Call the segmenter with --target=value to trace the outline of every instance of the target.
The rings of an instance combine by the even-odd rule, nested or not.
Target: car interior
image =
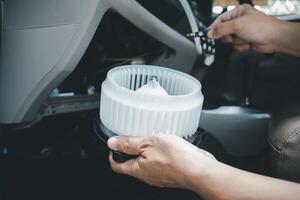
[[[254,51],[236,52],[230,45],[220,40],[210,41],[215,51],[208,50],[204,45],[206,41],[186,36],[196,30],[205,30],[218,15],[231,9],[239,4],[247,3],[265,11],[271,7],[280,6],[280,1],[272,0],[257,1],[253,0],[163,0],[159,1],[143,0],[25,0],[0,0],[0,44],[1,48],[0,63],[0,199],[103,199],[202,199],[196,194],[187,190],[152,187],[133,178],[115,173],[111,170],[108,159],[109,151],[107,145],[98,139],[93,130],[93,122],[99,115],[101,84],[104,80],[108,71],[118,66],[139,64],[163,66],[190,74],[201,82],[204,101],[199,126],[204,135],[201,142],[197,146],[210,152],[220,161],[235,167],[256,173],[292,181],[300,182],[300,139],[297,135],[300,127],[293,128],[291,122],[299,122],[300,100],[300,58],[279,53],[261,54]],[[267,13],[283,20],[299,22],[300,17],[297,13],[298,5],[294,6],[295,11],[283,13]]]

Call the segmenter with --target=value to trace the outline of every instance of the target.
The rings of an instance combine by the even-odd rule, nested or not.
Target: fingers
[[[267,53],[274,53],[275,50],[274,49],[271,45],[253,45],[252,49],[253,47],[253,51],[254,50],[258,52]]]
[[[136,175],[139,168],[139,167],[137,159],[131,159],[123,163],[118,163],[114,161],[112,156],[112,152],[110,152],[109,159],[112,170],[118,173],[127,175],[131,176],[135,176]]]
[[[227,35],[223,37],[222,36],[222,40],[227,43],[232,43],[233,48],[236,50],[241,52],[250,50],[251,46],[251,44],[250,43],[239,38],[233,35]]]
[[[222,37],[222,40],[227,43],[232,43],[234,45],[239,45],[247,43],[250,43],[246,41],[239,38],[234,35],[224,35],[226,36]]]
[[[139,147],[141,146],[143,139],[138,137],[131,137],[121,136],[117,136],[109,139],[107,143],[110,149],[126,153],[132,155],[138,155],[139,153]]]
[[[207,28],[211,29],[214,28],[217,24],[228,21],[233,20],[244,15],[244,14],[248,12],[249,9],[253,9],[253,7],[248,4],[243,4],[230,11],[224,13],[217,17],[217,19]]]
[[[250,43],[237,37],[234,37],[233,39],[233,43],[232,41],[233,45],[240,45],[244,44],[248,43],[246,44]]]
[[[213,39],[218,39],[231,34],[235,34],[237,31],[236,24],[236,20],[233,20],[229,21],[217,24],[217,25],[208,32],[208,37],[212,38]]]
[[[223,22],[229,21],[232,20],[234,15],[233,14],[234,10],[230,11],[224,13],[217,17],[217,18],[208,28],[208,29],[212,29],[217,25]]]
[[[242,52],[250,50],[251,46],[251,45],[247,43],[245,43],[241,44],[233,45],[233,48],[238,51]]]
[[[248,42],[240,39],[234,36],[230,35],[227,35],[222,38],[224,42],[228,43],[232,43],[233,48],[236,50],[241,52],[250,50],[251,46],[252,45]]]
[[[241,17],[247,13],[250,9],[253,9],[250,5],[246,4],[242,4],[244,5],[239,6],[232,10],[225,13],[224,13],[217,18],[208,28],[210,31],[208,32],[208,36],[213,39],[218,39],[225,36],[226,35],[230,34],[234,34],[238,31],[238,27],[236,27],[236,21]],[[230,27],[225,27],[228,26]]]
[[[234,39],[234,36],[230,35],[227,35],[223,37],[222,40],[226,43],[233,43]]]

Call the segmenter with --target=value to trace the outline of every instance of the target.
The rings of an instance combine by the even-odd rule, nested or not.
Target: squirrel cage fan
[[[139,137],[140,136],[146,136],[154,134],[172,134],[183,138],[194,144],[199,142],[201,139],[199,132],[197,131],[203,103],[203,96],[201,90],[201,85],[199,81],[191,76],[182,72],[168,68],[146,65],[129,65],[115,68],[109,71],[105,80],[102,84],[101,90],[100,109],[100,119],[95,120],[94,129],[97,135],[101,140],[106,141],[110,137],[118,135],[131,136]],[[133,157],[119,152],[113,152],[113,158],[118,162],[122,162]]]

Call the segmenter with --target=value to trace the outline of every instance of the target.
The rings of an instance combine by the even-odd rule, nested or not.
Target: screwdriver
[[[192,38],[199,37],[208,37],[207,34],[209,30],[210,29],[204,28],[206,27],[201,27],[201,30],[197,31],[199,32],[194,32],[186,34],[187,37],[194,37]]]

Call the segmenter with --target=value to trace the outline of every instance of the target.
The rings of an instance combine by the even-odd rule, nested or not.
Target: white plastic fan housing
[[[100,118],[104,126],[119,135],[134,136],[144,136],[159,133],[171,134],[186,138],[195,133],[197,130],[203,103],[203,96],[201,90],[201,85],[198,80],[189,75],[179,71],[161,67],[146,65],[129,65],[115,68],[109,71],[105,80],[102,84],[100,110]]]

